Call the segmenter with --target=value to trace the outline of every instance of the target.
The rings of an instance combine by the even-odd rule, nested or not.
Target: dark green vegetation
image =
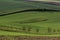
[[[7,13],[15,11],[19,11],[25,9],[35,8],[39,8],[44,9],[44,8],[49,9],[55,9],[60,10],[60,6],[53,5],[45,4],[41,2],[30,2],[24,1],[20,1],[8,0],[0,0],[0,13]]]

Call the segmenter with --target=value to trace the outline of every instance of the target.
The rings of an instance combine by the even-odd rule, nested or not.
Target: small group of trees
[[[56,33],[57,30],[55,29],[51,29],[53,28],[48,27],[48,33]]]
[[[49,27],[48,29],[48,33],[60,33],[60,30],[58,29],[53,29]]]
[[[22,30],[26,32],[29,32],[33,31],[32,27],[22,27]],[[36,34],[37,33],[40,31],[37,27],[35,30]]]
[[[25,32],[30,32],[32,28],[30,27],[22,27],[22,30]]]
[[[40,33],[40,29],[38,28],[33,29],[32,27],[22,27],[22,29],[23,31],[31,33],[34,32],[35,33]],[[48,34],[54,34],[52,33],[56,34],[54,33],[60,33],[60,30],[58,29],[56,29],[48,27],[47,31],[48,29]],[[33,30],[34,30],[35,31],[33,31]],[[31,32],[31,31],[32,31],[32,32]]]

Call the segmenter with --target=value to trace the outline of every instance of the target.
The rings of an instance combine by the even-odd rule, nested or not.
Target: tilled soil
[[[16,37],[8,36],[0,36],[0,40],[60,40],[60,37],[53,37],[41,36],[14,36]]]

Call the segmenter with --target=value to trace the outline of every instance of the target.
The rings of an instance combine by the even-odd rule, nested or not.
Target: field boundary
[[[60,12],[60,10],[48,9],[25,9],[27,10],[18,11],[9,13],[1,14],[0,15],[1,16],[5,16],[9,15],[14,14],[25,12],[33,11],[44,12]]]

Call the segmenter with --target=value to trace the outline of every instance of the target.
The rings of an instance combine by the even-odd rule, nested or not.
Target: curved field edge
[[[48,35],[44,35],[32,34],[22,33],[10,32],[4,31],[0,31],[0,36],[43,36],[54,37],[60,37],[60,34]]]
[[[29,12],[33,11],[40,12],[60,12],[60,10],[50,9],[41,9],[33,8],[31,9],[27,9],[19,11],[8,13],[3,13],[5,14],[1,13],[0,12],[0,16],[5,16],[9,15],[14,14],[25,12]]]

